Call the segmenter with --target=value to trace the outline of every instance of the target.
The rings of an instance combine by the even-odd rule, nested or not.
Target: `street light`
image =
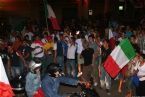
[[[118,9],[120,10],[118,11],[123,11],[124,10],[124,6],[120,5],[119,5]]]

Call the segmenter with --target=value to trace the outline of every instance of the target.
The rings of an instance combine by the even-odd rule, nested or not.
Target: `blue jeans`
[[[74,59],[67,59],[67,64],[66,62],[67,68],[67,73],[69,77],[71,77],[76,78],[77,76],[77,71],[76,60]]]
[[[61,68],[62,71],[65,71],[64,60],[64,56],[57,56],[57,62]]]
[[[73,77],[76,78],[77,76],[77,68],[75,59],[67,59],[67,64],[66,62],[67,68],[67,72],[69,77]]]
[[[102,61],[101,56],[97,56],[96,59],[97,67],[101,65]]]
[[[99,83],[99,73],[98,69],[101,64],[101,56],[97,56],[94,61],[93,65],[92,72],[93,81]]]
[[[101,72],[100,81],[101,87],[105,87],[106,89],[110,89],[111,87],[111,78],[102,65],[100,66]]]

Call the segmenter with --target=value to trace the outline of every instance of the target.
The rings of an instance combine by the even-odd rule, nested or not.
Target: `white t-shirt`
[[[44,56],[44,52],[43,48],[40,44],[36,43],[32,43],[31,45],[31,49],[32,48],[36,50],[32,51],[32,57],[42,58]],[[37,53],[38,53],[40,54],[34,55]],[[41,53],[39,53],[40,51]]]
[[[35,35],[31,32],[27,32],[29,33],[25,33],[24,36],[28,35],[29,40],[32,40],[32,37]]]
[[[67,58],[70,59],[75,59],[76,46],[68,44],[70,45],[68,45]]]
[[[138,66],[138,70],[139,70],[137,74],[138,76],[142,76],[145,75],[145,62],[142,66]],[[140,81],[144,81],[145,79],[145,77],[143,77],[139,78]]]
[[[76,41],[77,47],[77,53],[80,54],[81,54],[81,53],[83,49],[83,47],[81,39],[77,39]]]
[[[54,43],[54,45],[53,50],[57,50],[57,43]]]

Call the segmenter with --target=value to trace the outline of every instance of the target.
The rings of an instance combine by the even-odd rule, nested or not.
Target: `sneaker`
[[[80,77],[82,74],[82,72],[79,72],[77,76],[78,77]]]
[[[111,95],[110,91],[108,90],[110,89],[106,89],[107,95]]]
[[[98,84],[96,81],[93,86],[96,87]]]
[[[118,93],[121,93],[122,92],[121,89],[118,89]]]

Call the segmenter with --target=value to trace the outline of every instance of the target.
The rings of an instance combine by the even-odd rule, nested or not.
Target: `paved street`
[[[120,81],[116,80],[112,80],[112,87],[110,93],[111,91],[111,95],[107,95],[106,91],[102,89],[101,89],[98,87],[95,88],[97,92],[100,96],[101,97],[125,97],[125,95],[127,91],[127,87],[128,83],[124,83],[123,87],[122,91],[123,90],[121,94],[119,94],[117,90],[118,90],[118,82]],[[60,94],[74,93],[77,92],[77,93],[80,92],[81,88],[80,86],[75,86],[61,85],[60,88]],[[16,97],[26,97],[26,96],[19,94],[21,95],[17,95]]]
[[[121,94],[119,94],[117,90],[118,88],[118,82],[120,81],[112,81],[112,87],[110,93],[111,91],[111,95],[107,95],[106,91],[102,89],[101,89],[98,87],[96,87],[96,91],[99,93],[100,97],[125,97],[126,91],[127,91],[126,84],[125,82],[124,85],[124,86],[122,90],[123,90]],[[73,87],[61,85],[60,89],[61,91],[61,93],[69,93],[76,92],[80,91],[80,87]]]

